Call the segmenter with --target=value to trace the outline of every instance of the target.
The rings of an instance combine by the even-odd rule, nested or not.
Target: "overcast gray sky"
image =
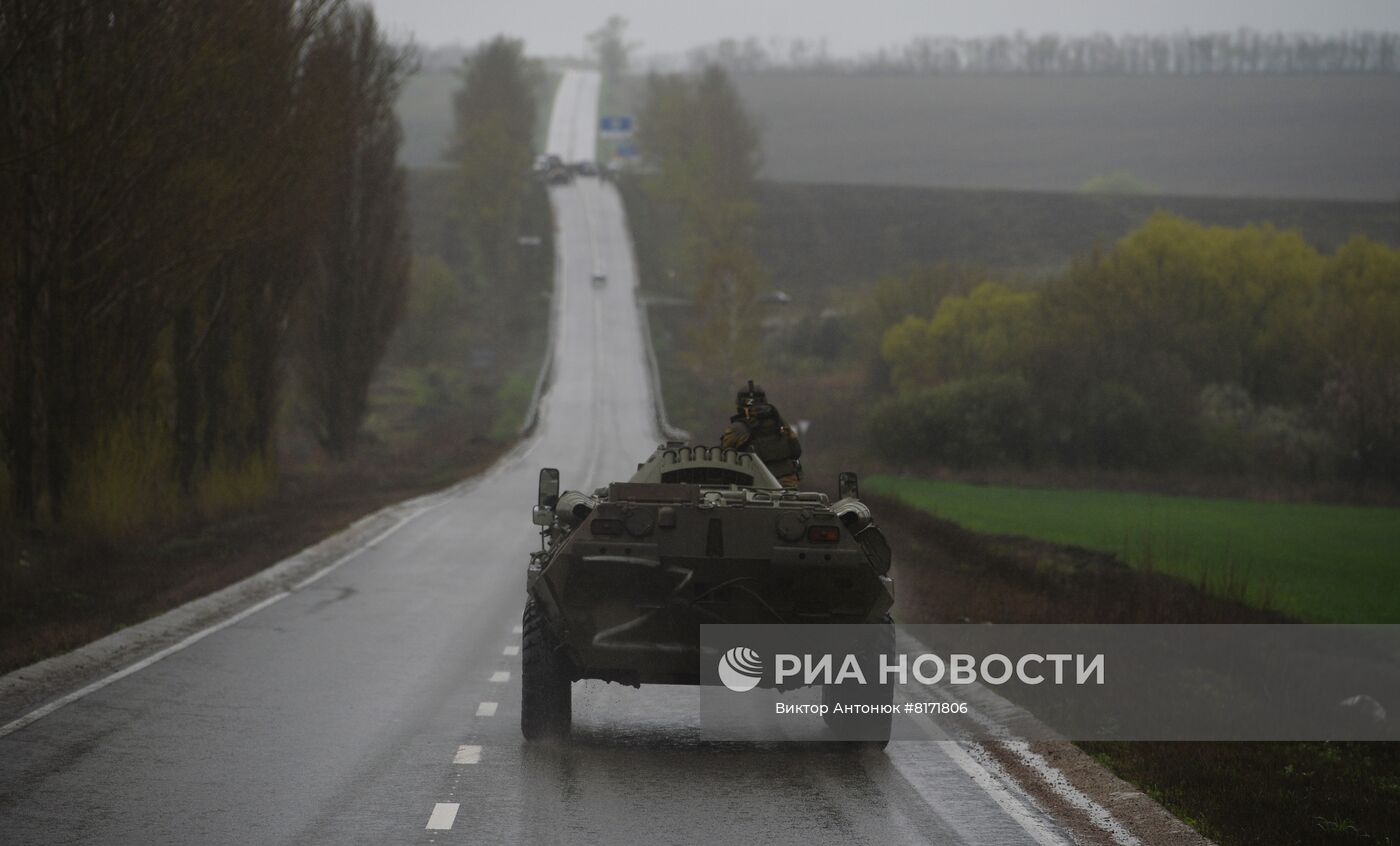
[[[1264,30],[1335,32],[1348,29],[1400,29],[1400,0],[860,0],[854,3],[825,0],[576,0],[372,0],[382,20],[395,35],[412,35],[420,45],[473,44],[502,32],[525,39],[528,51],[539,56],[582,53],[582,36],[614,12],[630,20],[632,37],[643,43],[642,53],[673,53],[729,36],[826,38],[833,54],[848,54],[903,41],[915,35],[981,35],[1024,30],[1034,33],[1145,32],[1234,29],[1243,26]]]

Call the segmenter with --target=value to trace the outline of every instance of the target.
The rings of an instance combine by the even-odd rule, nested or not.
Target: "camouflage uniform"
[[[721,437],[721,445],[728,448],[750,450],[757,455],[785,488],[797,488],[801,478],[801,446],[796,432],[785,424],[776,408],[767,402],[764,393],[750,382],[748,390],[738,394],[738,412],[730,418],[730,423]]]

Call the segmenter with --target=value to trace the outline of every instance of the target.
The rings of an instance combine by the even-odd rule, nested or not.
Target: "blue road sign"
[[[615,153],[618,157],[627,158],[636,157],[637,151],[633,144],[626,142],[619,144],[616,148]]]
[[[626,135],[631,133],[633,128],[633,119],[629,116],[605,116],[600,118],[599,125],[600,132],[604,134],[617,135]]]

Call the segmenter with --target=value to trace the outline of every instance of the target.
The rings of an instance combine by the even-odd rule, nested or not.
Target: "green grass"
[[[160,425],[133,415],[113,420],[101,431],[94,444],[74,464],[75,469],[67,499],[66,528],[100,537],[113,538],[127,537],[149,528],[172,524],[180,518],[187,508],[179,483],[169,472],[175,461],[173,440]]]
[[[1400,623],[1400,509],[1301,504],[1279,504],[1112,492],[1029,489],[876,477],[865,482],[870,490],[899,499],[980,532],[1015,535],[1112,552],[1133,566],[1146,566],[1222,590],[1232,582],[1245,581],[1247,601],[1317,622]]]
[[[497,413],[491,429],[490,437],[497,442],[507,443],[517,437],[519,429],[524,421],[538,376],[539,368],[537,362],[528,362],[526,366],[517,369],[501,384],[496,393]]]
[[[1400,743],[1160,743],[1098,742],[1081,744],[1095,758],[1138,786],[1185,822],[1223,846],[1276,846],[1280,844],[1354,844],[1372,846],[1396,845],[1400,830]]]

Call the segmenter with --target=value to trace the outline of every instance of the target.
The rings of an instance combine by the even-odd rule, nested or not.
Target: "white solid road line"
[[[494,716],[498,707],[496,702],[482,702],[478,707],[476,714],[478,716]]]
[[[523,632],[522,626],[517,625],[512,628],[512,634],[519,635]]]
[[[1008,751],[1039,777],[1041,783],[1055,794],[1064,802],[1082,812],[1096,828],[1108,835],[1116,846],[1142,846],[1141,841],[1105,807],[1081,791],[1053,764],[1032,750],[1025,740],[1012,736],[1007,729],[984,715],[973,711],[971,717],[982,726],[993,739],[989,742],[994,743]],[[1022,786],[989,754],[982,743],[969,743],[966,748],[970,759],[975,754],[985,768],[995,772],[1006,783]],[[939,701],[954,701],[945,692],[923,685],[923,691]],[[1000,700],[993,692],[983,690],[989,697]],[[1033,805],[1035,800],[1027,798]]]
[[[450,830],[454,824],[460,805],[456,803],[436,803],[426,826],[426,830]]]
[[[192,634],[178,642],[139,661],[48,703],[0,727],[0,738],[16,732],[60,709],[191,646],[205,638],[250,616],[301,590],[369,550],[417,518],[446,503],[447,498],[435,503],[415,510],[367,542],[322,568],[293,586],[290,590],[277,593],[229,617]]]
[[[1106,808],[1079,790],[1051,763],[1033,750],[1025,740],[1001,741],[1004,747],[1040,776],[1045,785],[1066,802],[1084,813],[1096,827],[1107,833],[1118,846],[1142,846],[1141,841],[1134,835]]]
[[[191,635],[182,640],[127,667],[51,702],[15,720],[0,727],[0,738],[21,729],[65,706],[110,685],[194,644],[203,639],[248,617],[288,596],[290,592],[280,592],[230,617]]]
[[[510,678],[510,673],[506,671],[495,671],[489,679],[490,682],[497,683],[501,683],[508,682]]]
[[[461,745],[458,749],[454,757],[453,763],[466,765],[479,763],[482,747],[478,745]]]
[[[928,741],[917,745],[934,744],[1003,810],[1038,846],[1069,846],[1069,842],[1046,825],[1043,819],[1008,789],[1009,777],[999,779],[973,758],[956,741]],[[903,749],[901,744],[891,744],[889,756],[897,768],[906,775],[906,779],[930,807],[938,807],[943,797],[936,795],[926,786],[934,780],[930,775],[920,772],[922,768],[930,765],[927,755],[918,753],[932,751]]]
[[[512,645],[505,647],[502,654],[508,657],[518,656],[520,648],[519,646]]]

